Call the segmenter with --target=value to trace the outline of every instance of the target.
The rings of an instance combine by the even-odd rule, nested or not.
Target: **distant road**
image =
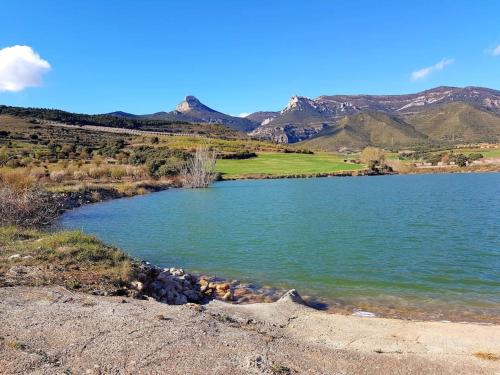
[[[103,126],[87,125],[71,125],[62,123],[47,121],[45,121],[41,124],[52,126],[75,129],[75,128],[93,131],[99,131],[103,132],[123,134],[140,135],[148,135],[171,136],[186,136],[191,137],[210,138],[209,136],[189,133],[178,133],[166,132],[148,131],[132,129],[122,128],[107,127]]]

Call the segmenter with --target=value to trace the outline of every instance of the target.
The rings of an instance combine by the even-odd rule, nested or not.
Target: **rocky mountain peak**
[[[195,96],[189,95],[185,97],[184,101],[183,101],[177,105],[176,110],[179,112],[183,113],[191,111],[195,109],[204,109],[208,108],[199,101]]]
[[[298,96],[299,95],[295,95],[293,96],[292,96],[287,105],[281,112],[282,113],[293,110],[300,110],[304,109],[308,107],[315,107],[315,105],[314,101],[306,97]]]

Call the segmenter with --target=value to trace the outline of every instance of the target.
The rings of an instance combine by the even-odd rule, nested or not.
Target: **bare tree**
[[[181,176],[183,180],[183,186],[190,188],[207,188],[212,182],[216,180],[217,174],[215,169],[216,163],[216,151],[210,151],[207,146],[199,146],[192,158],[189,159],[181,171]]]
[[[385,156],[385,152],[381,149],[374,147],[367,147],[360,153],[360,159],[363,163],[367,164],[369,169],[376,172],[380,172],[382,170],[386,169]]]
[[[383,163],[385,160],[385,153],[382,149],[368,146],[361,152],[360,157],[361,161],[368,164],[370,162],[375,161],[379,163]]]

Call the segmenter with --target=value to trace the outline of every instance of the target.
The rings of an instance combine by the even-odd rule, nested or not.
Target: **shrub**
[[[114,179],[120,180],[121,179],[127,175],[126,169],[122,167],[118,166],[111,168],[110,171],[111,177]]]
[[[90,168],[88,171],[89,178],[90,177],[94,179],[99,179],[110,176],[111,174],[110,169],[106,167],[98,167],[94,168]]]
[[[73,173],[73,178],[78,180],[82,180],[86,178],[88,175],[84,171],[78,170],[74,172]]]
[[[3,149],[0,149],[0,166],[4,165],[9,161],[10,157],[5,148],[1,148]]]
[[[29,176],[36,180],[39,180],[45,177],[46,177],[48,172],[43,168],[34,168],[30,170]]]
[[[255,152],[251,152],[247,150],[243,151],[241,151],[233,153],[227,154],[223,154],[218,157],[221,159],[246,159],[253,158],[257,157],[257,154]]]
[[[7,167],[12,168],[16,168],[21,167],[21,164],[19,160],[15,159],[9,159],[5,164]]]
[[[66,172],[63,170],[58,170],[50,173],[50,179],[54,182],[62,182],[66,176]]]
[[[152,177],[161,177],[177,175],[184,164],[184,160],[176,157],[170,157],[166,158],[160,158],[156,159],[148,160],[145,165],[149,175]]]
[[[6,170],[0,171],[0,186],[2,187],[5,185],[10,187],[15,190],[22,190],[31,187],[35,181],[33,177],[29,175],[28,171],[23,169],[17,170]]]
[[[147,177],[147,173],[144,169],[143,167],[126,166],[126,172],[127,176],[131,177],[134,179],[139,179]]]
[[[483,158],[483,155],[480,153],[471,153],[468,157],[469,161],[475,161]]]
[[[457,154],[455,160],[456,165],[460,167],[464,167],[467,165],[468,161],[467,157],[463,154]]]
[[[0,180],[0,225],[17,225],[23,227],[34,227],[46,225],[50,223],[58,216],[60,209],[60,205],[53,195],[37,187],[26,187],[18,189]]]

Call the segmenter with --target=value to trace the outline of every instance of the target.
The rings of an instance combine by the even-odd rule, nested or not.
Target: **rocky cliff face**
[[[323,132],[319,134],[323,129],[336,129],[343,122],[358,114],[378,112],[385,113],[390,122],[379,121],[381,132],[389,126],[407,132],[407,128],[421,129],[418,119],[429,117],[414,115],[429,113],[437,108],[443,108],[442,112],[452,115],[453,111],[446,107],[457,103],[461,103],[472,107],[481,112],[473,117],[462,116],[454,122],[460,122],[453,127],[466,129],[468,135],[467,140],[472,141],[484,141],[484,132],[478,132],[476,123],[478,118],[488,117],[488,132],[494,135],[492,141],[497,141],[496,135],[497,131],[490,132],[491,128],[500,128],[500,91],[478,87],[467,87],[463,88],[449,87],[439,87],[415,94],[401,95],[345,95],[323,96],[313,99],[297,96],[293,96],[284,109],[273,117],[261,122],[260,126],[251,132],[252,136],[283,143],[293,143],[317,136],[322,136]],[[356,128],[350,130],[356,138]],[[376,136],[378,130],[373,128],[372,133]],[[473,127],[475,131],[468,131]],[[333,132],[329,132],[330,138]]]
[[[175,110],[180,113],[185,113],[187,114],[195,112],[204,113],[202,112],[211,113],[218,113],[214,110],[201,103],[195,96],[188,95],[182,102],[177,105]]]
[[[309,127],[295,127],[291,125],[277,126],[262,126],[249,133],[250,136],[258,138],[270,140],[277,143],[296,143],[310,138],[323,130],[328,125],[322,124],[318,125],[313,125]]]
[[[468,87],[462,88],[442,86],[414,94],[400,95],[355,95],[351,96],[345,95],[323,96],[318,97],[315,101],[323,105],[333,109],[341,108],[342,104],[348,102],[357,107],[358,110],[375,110],[388,112],[411,113],[421,111],[433,106],[459,101],[475,105],[483,109],[495,112],[500,113],[500,91],[478,87]]]

